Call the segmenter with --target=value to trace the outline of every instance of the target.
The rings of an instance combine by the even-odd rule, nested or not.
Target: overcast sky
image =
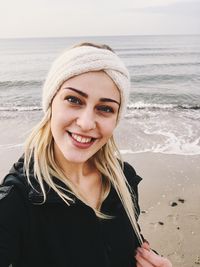
[[[176,34],[200,34],[200,0],[0,0],[0,38],[19,37],[45,37],[74,36],[111,35],[123,35]]]

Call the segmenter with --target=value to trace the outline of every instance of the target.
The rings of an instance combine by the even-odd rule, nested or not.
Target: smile
[[[83,145],[80,147],[84,148],[85,146],[85,148],[93,144],[94,142],[97,138],[89,137],[84,136],[69,132],[68,130],[67,132],[75,143],[73,144],[78,145],[78,144]]]
[[[77,141],[81,143],[90,143],[92,140],[92,138],[88,138],[82,137],[79,135],[72,133],[71,137],[72,135],[72,139],[73,138]]]

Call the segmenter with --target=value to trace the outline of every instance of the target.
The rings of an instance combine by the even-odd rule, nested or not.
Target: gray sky
[[[7,0],[0,0],[0,38],[19,37],[44,37],[98,35],[123,35],[169,34],[200,34],[200,0],[97,0]]]

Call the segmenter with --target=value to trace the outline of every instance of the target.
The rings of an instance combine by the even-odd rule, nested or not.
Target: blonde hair
[[[87,202],[73,183],[66,176],[56,162],[54,156],[54,141],[52,136],[50,123],[51,119],[51,106],[50,106],[41,121],[34,127],[25,144],[24,163],[24,167],[27,178],[31,186],[32,186],[30,178],[30,166],[33,159],[34,164],[33,167],[34,176],[38,180],[44,199],[41,204],[45,203],[46,199],[46,192],[44,182],[57,193],[68,206],[73,199],[66,193],[69,192],[88,205]],[[97,169],[102,175],[102,192],[98,208],[94,209],[95,212],[98,217],[104,219],[111,219],[114,217],[102,213],[100,210],[101,205],[108,195],[112,184],[116,191],[123,205],[134,231],[137,236],[140,243],[142,243],[142,239],[140,235],[136,218],[137,211],[133,199],[135,196],[123,172],[123,162],[121,158],[120,153],[115,143],[113,135],[109,140],[93,157],[94,163]],[[67,189],[55,183],[53,177],[56,177],[66,185]],[[96,47],[103,48],[98,45],[95,44]]]

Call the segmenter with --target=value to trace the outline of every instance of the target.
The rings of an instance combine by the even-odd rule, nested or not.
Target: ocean
[[[51,38],[5,39],[0,39],[0,124],[11,119],[20,120],[26,114],[35,117],[40,117],[42,113],[41,106],[41,90],[45,77],[52,62],[60,52],[74,44],[84,41],[91,41],[99,43],[105,43],[111,46],[122,59],[130,71],[131,79],[131,91],[127,113],[124,119],[125,130],[122,130],[124,141],[120,147],[122,153],[133,153],[148,152],[187,155],[196,155],[200,154],[200,35],[165,35],[161,36],[123,36],[89,37]],[[15,146],[21,144],[12,144]]]

